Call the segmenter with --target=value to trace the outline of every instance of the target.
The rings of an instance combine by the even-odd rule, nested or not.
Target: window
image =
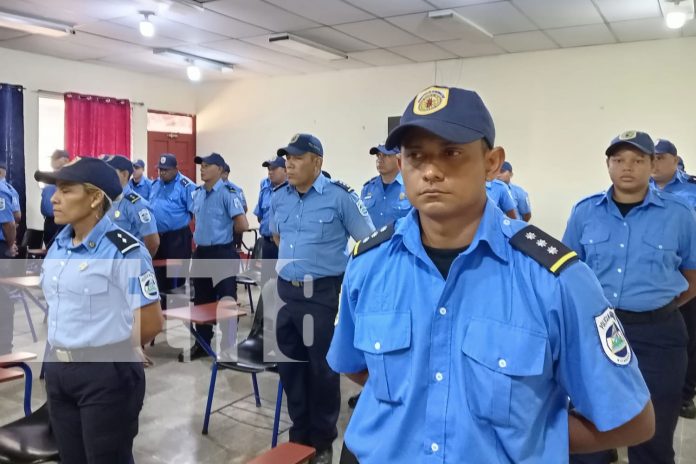
[[[51,156],[55,149],[63,149],[65,144],[64,125],[64,101],[62,95],[56,98],[50,97],[39,97],[38,130],[39,145],[38,148],[38,164],[39,170],[46,171],[51,171]]]
[[[148,132],[161,132],[185,134],[193,134],[193,118],[189,116],[179,115],[160,113],[148,112],[148,123],[147,128]]]

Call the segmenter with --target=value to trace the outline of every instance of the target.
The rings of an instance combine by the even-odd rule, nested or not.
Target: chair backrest
[[[260,294],[257,302],[251,328],[247,338],[252,340],[259,339],[263,340],[264,323],[263,319],[264,315],[264,307],[263,296],[264,295]]]
[[[21,247],[25,247],[31,249],[38,249],[42,248],[43,240],[43,231],[34,229],[27,229],[24,234],[21,243]]]

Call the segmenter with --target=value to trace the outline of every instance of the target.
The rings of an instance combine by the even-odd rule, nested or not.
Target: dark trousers
[[[154,259],[176,259],[189,260],[191,257],[192,236],[189,226],[183,228],[158,234],[160,237],[160,245]],[[167,277],[167,267],[155,267],[155,274],[161,295],[161,301],[162,309],[167,309],[167,297],[166,293],[185,285],[185,277]],[[182,268],[182,273],[187,267],[185,262]]]
[[[278,364],[280,376],[287,397],[288,411],[293,423],[289,433],[290,441],[312,446],[320,450],[330,448],[333,441],[337,436],[337,422],[340,406],[340,396],[339,375],[332,371],[327,362],[326,357],[333,334],[342,277],[329,277],[313,281],[313,294],[305,298],[305,289],[278,278],[278,293],[283,305],[278,312],[276,324],[277,345],[286,357],[303,362],[287,362]],[[303,334],[303,326],[313,327],[312,334]],[[312,339],[311,346],[306,346],[303,339]],[[312,325],[305,323],[306,316],[311,316]]]
[[[685,322],[689,339],[687,347],[688,363],[682,395],[683,404],[693,400],[696,395],[696,297],[683,305],[680,309]]]
[[[194,288],[194,305],[216,302],[225,297],[230,297],[236,300],[237,296],[236,280],[233,274],[236,269],[232,269],[232,266],[238,266],[239,255],[231,242],[227,244],[208,246],[198,246],[193,254],[192,275],[196,276],[207,270],[211,271],[211,277],[192,277],[192,284]],[[213,336],[213,325],[207,324],[197,324],[196,329],[203,338],[210,344]],[[212,266],[205,262],[197,263],[197,260],[225,260],[224,264]],[[221,277],[220,271],[230,275],[213,285],[213,277]]]
[[[637,446],[629,447],[628,454],[630,464],[674,464],[673,438],[682,402],[682,388],[685,376],[687,360],[687,334],[685,325],[680,311],[674,311],[665,320],[646,323],[628,324],[622,321],[628,341],[639,363],[639,367],[650,392],[655,412],[655,436],[650,440]],[[607,452],[571,456],[571,464],[605,464],[610,462]]]
[[[14,305],[10,298],[6,287],[0,285],[0,355],[12,352],[13,344],[14,316]],[[0,241],[0,277],[6,276],[10,276],[10,267],[11,259],[5,256],[5,252],[9,249],[5,241]]]
[[[65,225],[57,225],[54,220],[54,216],[49,216],[44,219],[43,237],[43,241],[46,247],[48,248],[57,234]]]
[[[138,432],[138,419],[145,393],[145,377],[142,362],[113,362],[73,363],[47,362],[45,366],[46,386],[52,429],[56,439],[62,463],[70,464],[128,464],[132,462],[132,449],[133,441]]]
[[[277,276],[275,269],[276,262],[278,258],[278,248],[277,246],[271,237],[262,236],[260,240],[262,240],[262,249],[261,254],[262,264],[261,268],[262,276],[262,282],[264,283]]]

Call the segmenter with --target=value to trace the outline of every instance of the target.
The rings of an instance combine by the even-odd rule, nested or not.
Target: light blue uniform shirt
[[[51,198],[56,191],[57,187],[53,184],[46,184],[42,190],[41,195],[41,205],[40,209],[41,213],[44,217],[54,217],[53,206],[51,202]]]
[[[271,196],[273,192],[273,187],[269,179],[267,178],[261,182],[259,195],[257,204],[253,212],[259,222],[259,231],[262,237],[270,237],[272,234],[270,227],[270,218]]]
[[[573,207],[562,242],[578,253],[579,257],[594,271],[602,285],[605,295],[613,307],[638,312],[654,310],[667,304],[688,288],[688,284],[679,269],[696,269],[696,220],[693,212],[683,200],[673,195],[650,189],[642,204],[634,208],[623,218],[612,197],[613,188],[582,200]]]
[[[416,209],[399,222],[391,239],[351,260],[344,278],[338,324],[326,359],[334,371],[348,374],[368,370],[370,375],[346,430],[345,442],[362,464],[405,463],[498,464],[568,462],[568,396],[578,411],[603,431],[619,427],[640,413],[650,397],[633,355],[624,367],[613,363],[602,349],[595,317],[607,313],[608,304],[594,275],[581,261],[570,265],[557,277],[509,244],[510,237],[527,224],[507,218],[489,199],[472,244],[453,261],[446,281],[424,251]]]
[[[132,190],[139,195],[144,199],[148,200],[151,192],[153,181],[143,175],[139,183],[136,183],[133,178],[130,179],[128,184]]]
[[[368,211],[375,228],[380,228],[385,225],[395,221],[400,218],[405,216],[411,210],[411,205],[406,195],[403,179],[400,172],[396,177],[393,182],[385,186],[382,181],[381,176],[377,176],[367,181],[364,185],[361,194],[361,199]]]
[[[72,244],[73,227],[69,225],[63,228],[54,241],[42,265],[41,283],[48,307],[48,340],[52,347],[71,349],[103,346],[124,341],[131,337],[135,310],[160,299],[149,253],[131,236],[114,224],[106,217],[99,221],[82,243],[76,246]],[[106,235],[113,231],[113,239]]]
[[[684,199],[692,208],[696,208],[696,183],[691,182],[691,177],[677,171],[671,180],[666,184],[664,188],[660,189],[658,185],[651,178],[651,186],[659,191],[671,193]]]
[[[511,192],[507,185],[503,182],[497,179],[490,181],[486,181],[486,191],[488,196],[503,212],[507,212],[511,210],[516,210],[516,204]]]
[[[11,207],[11,211],[14,213],[20,211],[20,203],[19,194],[13,186],[5,179],[0,179],[0,189],[8,192],[11,196],[12,200]]]
[[[4,189],[0,189],[0,225],[7,223],[12,223],[13,225],[15,221],[12,209],[12,203],[13,199],[8,190]],[[4,241],[5,239],[4,232],[0,226],[0,240]],[[4,256],[0,256],[0,259],[4,259]]]
[[[358,241],[375,231],[366,209],[353,190],[349,192],[337,183],[320,174],[306,193],[301,198],[296,189],[289,184],[282,186],[273,193],[271,201],[271,232],[280,236],[279,260],[294,260],[290,262],[279,261],[276,269],[280,277],[286,280],[304,280],[306,275],[315,278],[343,275],[348,260],[347,243],[349,236]]]
[[[511,184],[507,184],[515,201],[516,205],[516,210],[518,215],[518,219],[522,219],[522,216],[526,214],[531,214],[531,207],[528,193],[524,189],[518,185],[510,183]]]
[[[192,193],[196,189],[196,185],[179,172],[173,180],[166,184],[160,179],[155,180],[152,185],[149,201],[151,209],[154,213],[157,223],[158,229],[160,233],[167,232],[180,229],[187,226],[190,220],[193,209]]]
[[[244,209],[248,209],[247,202],[242,188],[232,182],[228,179],[228,180],[222,182],[227,186],[232,187],[235,191],[241,202]]]
[[[108,214],[111,219],[117,226],[122,228],[142,241],[144,236],[158,233],[156,220],[150,208],[149,202],[133,191],[130,184],[126,184],[121,195],[113,204]]]
[[[193,208],[196,221],[196,225],[193,236],[195,243],[200,246],[206,246],[228,244],[233,241],[233,218],[244,213],[241,201],[232,187],[227,186],[222,180],[218,181],[209,192],[202,186],[198,186],[194,192]]]

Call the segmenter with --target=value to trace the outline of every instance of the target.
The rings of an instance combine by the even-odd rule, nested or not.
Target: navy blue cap
[[[632,131],[625,131],[613,139],[612,139],[611,143],[604,153],[608,156],[611,156],[615,151],[618,146],[626,144],[630,145],[638,149],[642,152],[649,155],[655,155],[655,147],[652,138],[647,133],[638,131],[630,130]]]
[[[676,156],[678,156],[677,148],[673,143],[668,140],[664,139],[659,139],[655,146],[655,154],[670,154]]]
[[[205,163],[209,165],[216,165],[220,167],[224,168],[226,164],[223,157],[217,153],[212,153],[206,157],[196,156],[194,159],[195,164],[200,164]]]
[[[138,167],[144,169],[145,165],[144,161],[141,159],[137,159],[133,164],[134,169],[136,167]]]
[[[49,184],[55,184],[57,180],[82,184],[89,183],[102,190],[111,200],[115,200],[122,192],[120,181],[114,169],[101,159],[87,157],[77,159],[57,171],[48,172],[44,171],[36,171],[34,175],[35,180]]]
[[[284,168],[286,167],[285,158],[279,156],[275,158],[274,159],[265,161],[262,163],[262,167],[267,168],[271,168],[271,169],[280,167]]]
[[[132,175],[133,171],[133,164],[130,160],[125,157],[121,155],[112,155],[104,158],[104,160],[107,164],[116,169],[123,171],[128,171],[129,175]]]
[[[297,156],[309,152],[323,157],[323,148],[321,143],[318,138],[310,134],[303,133],[299,133],[294,135],[287,146],[282,148],[278,149],[277,154],[279,156],[293,155]]]
[[[401,118],[399,126],[393,129],[386,140],[385,146],[389,149],[400,146],[403,137],[407,130],[414,127],[419,127],[453,143],[468,143],[484,138],[492,148],[494,144],[495,136],[495,128],[491,115],[479,95],[475,92],[463,89],[436,86],[432,86],[419,93],[409,104]]]
[[[512,164],[506,161],[502,164],[500,171],[501,173],[506,172],[512,172]]]
[[[379,153],[381,153],[384,155],[396,155],[400,153],[400,150],[397,146],[393,149],[387,149],[385,145],[379,145],[374,147],[370,148],[369,152],[371,155],[375,155]]]
[[[161,154],[158,165],[158,169],[172,169],[177,167],[177,161],[175,155],[169,153]]]

